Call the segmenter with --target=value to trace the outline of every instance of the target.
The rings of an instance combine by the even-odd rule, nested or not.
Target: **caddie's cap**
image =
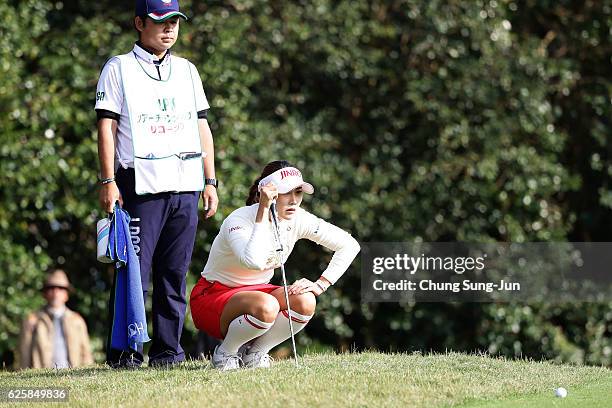
[[[44,281],[43,290],[56,287],[63,288],[67,290],[72,290],[70,283],[66,274],[62,269],[56,269],[49,273]]]
[[[303,192],[310,194],[314,194],[314,188],[311,183],[304,182],[301,172],[297,168],[291,167],[286,167],[278,170],[264,178],[259,183],[258,188],[260,188],[271,182],[276,186],[279,194],[285,194],[300,186],[303,188]]]
[[[135,12],[135,16],[145,16],[145,15],[158,22],[164,21],[172,17],[177,16],[181,17],[187,20],[187,17],[179,11],[179,4],[178,0],[136,0]]]

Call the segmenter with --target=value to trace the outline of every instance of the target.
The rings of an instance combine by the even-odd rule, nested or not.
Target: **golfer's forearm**
[[[353,237],[348,234],[345,243],[341,249],[335,252],[326,270],[322,273],[321,277],[333,284],[343,275],[359,252],[360,250],[360,245]]]
[[[268,223],[269,221],[269,209],[267,206],[263,205],[260,204],[258,207],[258,211],[256,215],[255,223],[257,224],[264,223]]]
[[[110,178],[114,176],[114,160],[115,146],[114,135],[116,131],[116,121],[108,118],[104,118],[99,120],[97,124],[98,132],[98,152],[100,168],[100,178]]]
[[[202,151],[205,152],[205,156],[203,160],[204,172],[206,178],[212,179],[216,178],[215,172],[214,157],[214,145],[212,133],[210,129],[209,125],[206,119],[199,119],[198,124]]]
[[[313,235],[312,239],[319,244],[335,252],[328,266],[321,276],[333,284],[343,275],[359,252],[360,250],[360,245],[349,233],[334,225],[321,220],[318,230],[318,233]]]

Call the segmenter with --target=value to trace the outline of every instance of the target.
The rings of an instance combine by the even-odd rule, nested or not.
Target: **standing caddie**
[[[104,211],[111,212],[116,201],[131,215],[130,229],[134,246],[139,259],[145,301],[151,280],[153,284],[152,313],[153,335],[149,353],[149,366],[172,366],[186,359],[180,341],[186,307],[186,275],[192,254],[198,220],[198,201],[201,193],[206,219],[214,215],[218,204],[214,164],[213,138],[207,120],[208,104],[197,69],[191,62],[170,53],[170,49],[178,39],[180,18],[187,19],[179,10],[178,0],[136,0],[134,24],[140,38],[130,52],[111,58],[104,66],[97,85],[96,104],[100,169],[100,203]],[[107,349],[107,363],[113,367],[137,367],[143,363],[143,353],[128,353]]]

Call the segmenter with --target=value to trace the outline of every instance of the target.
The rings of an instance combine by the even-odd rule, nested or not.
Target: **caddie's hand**
[[[207,219],[215,215],[218,207],[219,202],[216,189],[213,185],[207,185],[201,195],[203,202],[205,214],[205,218]]]
[[[307,279],[303,278],[294,282],[288,289],[288,295],[297,295],[302,294],[308,292],[312,292],[316,295],[318,295],[317,290],[322,293],[321,289],[317,287],[315,283]]]
[[[115,204],[118,200],[121,207],[123,203],[122,197],[117,186],[116,182],[113,182],[106,184],[100,186],[99,197],[99,201],[102,208],[106,213],[113,213]]]
[[[270,182],[260,188],[259,195],[260,195],[259,202],[261,206],[262,204],[265,208],[269,208],[271,204],[278,196],[278,192],[277,188],[275,184]]]

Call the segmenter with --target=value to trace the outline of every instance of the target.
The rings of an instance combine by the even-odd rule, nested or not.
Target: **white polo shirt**
[[[233,287],[268,283],[273,276],[275,268],[280,266],[277,259],[277,251],[278,246],[275,242],[273,223],[255,223],[259,203],[236,209],[225,219],[213,243],[204,269],[201,275],[208,281],[217,281],[226,286]],[[283,250],[282,255],[284,263],[299,239],[308,239],[333,251],[334,255],[322,275],[333,284],[345,273],[360,249],[360,245],[349,233],[317,217],[300,207],[291,220],[280,220],[279,226]]]
[[[127,105],[124,101],[124,91],[122,85],[121,71],[119,58],[113,57],[106,63],[101,72],[97,87],[95,108],[109,111],[119,115],[118,129],[115,141],[115,172],[120,165],[125,168],[134,167],[133,160],[133,148],[129,114]],[[148,76],[157,80],[167,80],[172,73],[172,60],[181,58],[171,55],[169,50],[161,62],[157,56],[152,54],[135,44],[132,52]],[[192,72],[192,77],[196,79],[193,84],[193,89],[185,89],[186,97],[192,98],[195,93],[196,111],[199,112],[210,108],[201,81],[196,67],[189,61],[189,65]]]

